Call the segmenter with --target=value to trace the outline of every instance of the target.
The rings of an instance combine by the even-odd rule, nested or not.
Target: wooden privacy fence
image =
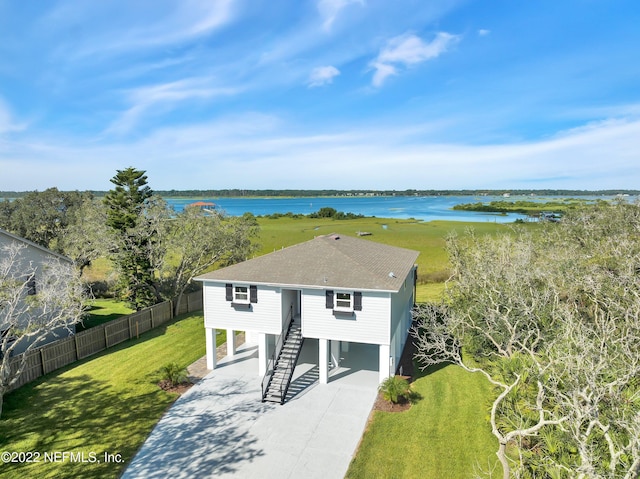
[[[26,353],[28,363],[12,389],[15,389],[34,380],[43,375],[62,367],[97,353],[129,339],[134,338],[147,331],[165,324],[173,319],[173,301],[167,301],[89,329],[76,334],[50,343]],[[198,291],[183,296],[178,314],[182,314],[202,310],[203,306],[202,297],[202,291]],[[11,361],[12,372],[16,373],[22,354]]]

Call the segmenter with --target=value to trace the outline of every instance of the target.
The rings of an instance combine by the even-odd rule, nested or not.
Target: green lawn
[[[429,283],[427,284],[418,284],[416,288],[416,302],[420,303],[429,302],[438,302],[443,296],[445,288],[445,283]]]
[[[139,339],[127,341],[96,356],[50,374],[7,395],[0,424],[0,451],[72,452],[89,454],[96,453],[100,459],[104,453],[121,454],[125,463],[72,463],[67,459],[64,463],[1,464],[0,478],[116,478],[144,441],[156,423],[178,395],[162,391],[157,385],[159,368],[172,361],[185,367],[205,354],[205,345],[202,313],[192,314],[179,318],[166,326],[144,333]],[[223,331],[217,338],[218,345],[227,340]]]
[[[110,321],[134,312],[134,310],[130,308],[128,304],[114,299],[109,299],[99,298],[91,301],[89,308],[88,315],[82,322],[76,326],[76,333]]]
[[[460,479],[472,477],[480,466],[485,471],[496,463],[497,440],[491,433],[488,416],[491,387],[483,376],[466,372],[457,366],[450,365],[442,368],[436,368],[413,383],[412,387],[422,398],[407,411],[390,413],[378,411],[374,412],[357,453],[351,464],[346,477],[352,479],[363,478],[435,478]]]

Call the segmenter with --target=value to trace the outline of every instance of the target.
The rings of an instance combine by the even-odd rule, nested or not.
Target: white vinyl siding
[[[294,315],[300,310],[303,337],[382,345],[388,345],[390,356],[394,358],[394,367],[399,360],[406,342],[411,320],[410,312],[413,301],[413,269],[407,279],[406,286],[401,286],[399,293],[339,289],[333,290],[333,307],[327,308],[327,300],[326,289],[302,288],[299,302],[298,291],[293,285],[282,289],[278,286],[257,285],[258,303],[234,304],[226,299],[226,282],[204,281],[204,300],[205,326],[209,328],[249,331],[277,335],[281,333],[283,323],[287,318],[292,305]],[[351,310],[345,311],[336,311],[337,302],[346,298],[337,297],[337,293],[348,293]],[[359,297],[357,303],[363,308],[359,311],[355,306],[356,292]]]
[[[362,292],[362,311],[340,312],[326,308],[326,295],[325,290],[313,289],[302,289],[302,332],[304,337],[336,340],[375,344],[389,344],[390,334],[390,319],[391,305],[390,294],[385,292]]]
[[[220,329],[231,329],[241,331],[252,331],[273,334],[280,334],[282,327],[282,319],[280,289],[274,287],[258,286],[258,302],[239,305],[226,300],[226,288],[225,283],[204,282],[203,288],[205,327]]]

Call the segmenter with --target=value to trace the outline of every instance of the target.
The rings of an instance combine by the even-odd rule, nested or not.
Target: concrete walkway
[[[318,385],[317,340],[306,340],[290,391],[288,400],[283,406],[272,403],[261,403],[261,378],[257,376],[257,346],[244,344],[234,358],[221,360],[217,368],[179,398],[156,426],[125,472],[122,478],[218,478],[343,478],[360,439],[377,394],[378,371],[377,346],[350,344],[350,351],[342,354],[341,367],[331,370],[328,385]]]

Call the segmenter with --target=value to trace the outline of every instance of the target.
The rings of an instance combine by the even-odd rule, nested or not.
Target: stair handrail
[[[265,374],[262,380],[261,389],[262,387],[262,402],[264,402],[269,384],[274,372],[273,370],[275,365],[276,360],[282,350],[286,336],[293,322],[292,320],[293,314],[293,305],[291,305],[289,312],[283,326],[283,328],[275,346],[274,351],[270,359],[268,360]]]
[[[294,369],[297,364],[301,352],[303,341],[304,343],[304,338],[300,333],[300,343],[297,349],[296,355],[292,362],[291,360],[285,371],[287,379],[286,385],[280,384],[280,405],[284,404],[287,393],[292,379]]]

